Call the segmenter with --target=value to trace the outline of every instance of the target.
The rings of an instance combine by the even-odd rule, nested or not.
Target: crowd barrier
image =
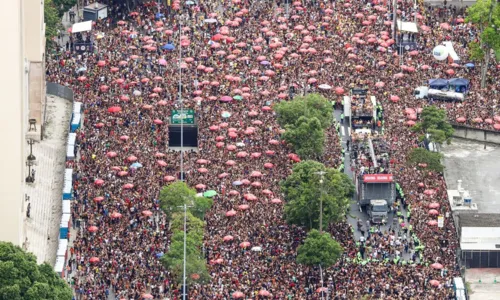
[[[73,189],[73,185],[72,178],[73,170],[71,169],[66,169],[65,172],[63,188],[63,194],[62,199],[64,200],[68,200],[72,199]]]

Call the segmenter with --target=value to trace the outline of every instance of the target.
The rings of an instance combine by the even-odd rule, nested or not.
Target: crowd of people
[[[332,299],[359,299],[365,295],[372,299],[446,299],[453,296],[452,278],[459,275],[456,258],[457,238],[453,222],[445,219],[443,229],[429,223],[437,218],[429,215],[429,205],[434,204],[442,214],[449,210],[443,176],[420,167],[407,165],[405,159],[409,150],[418,144],[417,136],[406,127],[405,109],[423,107],[428,103],[414,99],[413,89],[420,81],[435,77],[450,78],[445,71],[452,68],[456,76],[471,79],[471,91],[463,103],[433,103],[447,109],[450,118],[493,118],[498,88],[495,82],[500,70],[490,67],[486,90],[479,89],[479,70],[435,61],[430,51],[439,41],[452,40],[459,47],[458,54],[465,59],[467,43],[478,38],[475,29],[457,21],[459,12],[446,9],[436,13],[431,9],[414,11],[414,1],[398,1],[398,14],[405,20],[412,20],[416,14],[421,33],[415,38],[419,48],[415,54],[398,54],[391,38],[390,7],[374,1],[295,1],[288,8],[283,1],[200,1],[191,5],[174,1],[171,7],[149,3],[135,7],[131,13],[124,4],[111,4],[107,19],[96,21],[93,53],[77,53],[66,47],[47,56],[47,80],[72,87],[76,100],[84,103],[84,127],[78,132],[79,158],[74,167],[77,177],[72,215],[82,222],[72,250],[75,273],[74,288],[79,299],[106,299],[111,293],[118,299],[180,299],[179,287],[161,264],[158,254],[168,252],[170,234],[167,220],[159,209],[158,194],[163,186],[178,178],[180,170],[180,153],[169,149],[168,123],[172,110],[182,107],[195,110],[199,136],[198,150],[185,152],[183,164],[186,182],[200,191],[212,189],[218,192],[211,210],[207,213],[204,249],[211,278],[210,284],[189,286],[189,299],[229,299],[242,297],[256,299],[320,299],[322,289]],[[334,102],[341,102],[341,90],[318,88],[322,84],[345,89],[364,85],[383,104],[384,138],[389,144],[389,158],[383,158],[386,172],[392,172],[405,194],[400,196],[411,213],[412,230],[401,240],[392,232],[371,232],[363,248],[363,260],[358,259],[359,246],[353,238],[354,229],[346,222],[331,225],[328,230],[346,251],[337,265],[324,270],[325,282],[321,284],[318,270],[295,263],[296,250],[307,233],[301,228],[288,225],[283,218],[283,202],[278,183],[290,174],[294,161],[289,158],[291,151],[280,139],[282,130],[276,121],[273,103],[291,99],[294,95],[317,92]],[[342,153],[338,134],[333,126],[327,132],[324,162],[330,167],[339,168]],[[393,256],[416,244],[422,251],[413,260],[404,263]],[[239,247],[243,241],[263,249],[258,252]],[[234,241],[224,242],[224,236],[234,236]],[[254,194],[258,200],[250,200],[244,194]],[[391,95],[398,95],[399,101],[389,101]],[[447,21],[452,25],[448,28],[439,24]],[[225,214],[235,210],[233,217]]]

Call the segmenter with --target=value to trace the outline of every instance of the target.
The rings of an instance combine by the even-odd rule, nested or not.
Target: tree
[[[57,30],[62,28],[61,27],[61,23],[60,18],[58,14],[57,8],[55,6],[53,2],[53,0],[45,0],[44,5],[44,21],[46,26],[45,29],[45,35],[48,42],[48,43],[46,44],[50,44],[49,42],[52,41],[53,38],[57,36]]]
[[[303,245],[299,246],[297,250],[297,262],[309,266],[316,266],[320,265],[321,267],[326,268],[333,266],[341,256],[343,250],[339,243],[332,238],[328,233],[321,233],[313,228],[308,234]]]
[[[322,155],[324,149],[325,135],[320,122],[317,117],[309,118],[301,116],[295,124],[287,125],[285,133],[283,134],[283,138],[289,143],[293,145],[294,151],[302,158],[307,159],[311,159],[319,157]]]
[[[21,248],[10,243],[0,242],[0,300],[27,300],[50,299],[59,300],[72,299],[72,292],[70,288],[53,270],[51,266],[46,263],[37,266],[36,258],[33,254],[24,252]]]
[[[337,222],[344,217],[349,205],[349,199],[354,193],[354,185],[348,176],[332,168],[327,168],[322,164],[318,162],[309,160],[300,162],[293,167],[293,172],[281,184],[281,188],[287,202],[285,206],[285,215],[287,222],[307,227],[307,229],[318,228],[320,212],[320,201],[322,201],[323,213],[323,227],[332,222]],[[314,174],[320,171],[324,171],[323,184],[320,184],[320,175]]]
[[[196,196],[196,191],[188,186],[185,182],[177,181],[166,186],[161,189],[160,194],[160,206],[163,211],[170,217],[174,212],[183,211],[182,207],[184,204],[191,205],[194,203],[194,199]]]
[[[426,168],[433,171],[441,173],[445,169],[441,162],[443,156],[441,153],[428,151],[428,150],[418,147],[420,148],[413,148],[409,154],[408,159],[408,163],[413,164],[426,164]]]
[[[206,212],[210,209],[213,204],[213,200],[211,198],[203,197],[196,197],[194,198],[193,207],[189,209],[191,211],[193,215],[202,220],[203,220]]]
[[[446,141],[446,142],[450,143],[454,130],[448,121],[445,109],[440,109],[434,106],[428,106],[423,109],[421,116],[422,121],[417,123],[412,129],[415,132],[422,132],[425,134],[429,134],[430,141],[435,142],[440,144]],[[420,138],[422,139],[426,136],[424,135]]]
[[[324,97],[315,93],[304,96],[297,96],[291,101],[283,101],[275,105],[274,108],[278,115],[278,122],[282,128],[286,128],[286,125],[292,125],[296,124],[300,117],[305,116],[307,119],[316,118],[321,122],[321,127],[325,129],[329,127],[332,123],[333,115],[332,117],[333,109],[331,103]]]
[[[76,5],[77,0],[53,0],[54,6],[57,8],[58,12],[59,18],[63,17],[64,13],[68,11],[69,11],[70,8]]]
[[[188,232],[201,237],[200,239],[203,239],[204,229],[205,225],[203,221],[196,217],[190,212],[188,211],[186,215],[186,225]],[[173,232],[178,231],[183,232],[184,228],[184,212],[177,212],[173,213],[170,221],[170,227]]]
[[[481,32],[479,37],[480,41],[479,46],[473,44],[470,52],[472,59],[478,60],[478,58],[482,57],[483,64],[481,66],[481,88],[485,88],[486,76],[491,56],[491,51],[496,52],[500,51],[500,33],[497,28],[500,28],[500,6],[497,5],[497,0],[477,0],[472,6],[467,9],[467,21],[477,26]]]
[[[210,281],[210,276],[208,273],[205,260],[196,255],[187,256],[186,263],[186,282],[189,284],[195,283],[200,284],[206,283]],[[183,277],[182,279],[183,271],[183,261],[182,257],[179,259],[175,260],[169,268],[170,271],[173,275],[175,282],[179,284],[183,282]]]

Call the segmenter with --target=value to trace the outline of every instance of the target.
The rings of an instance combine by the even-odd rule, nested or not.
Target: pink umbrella
[[[135,186],[133,184],[129,183],[125,184],[121,187],[124,189],[131,189]]]
[[[199,168],[196,170],[200,173],[207,173],[208,171],[208,169],[204,168]]]
[[[195,187],[196,189],[201,190],[206,188],[206,185],[199,183],[201,184],[197,184]]]
[[[240,246],[242,248],[246,248],[250,247],[250,242],[246,242],[247,241],[240,243],[239,247]]]
[[[274,167],[275,166],[271,163],[265,163],[264,166],[264,168],[268,168],[269,169]]]
[[[149,217],[153,215],[153,213],[152,212],[148,210],[144,210],[143,212],[142,210],[142,214],[145,216]]]
[[[228,176],[229,176],[229,174],[224,172],[224,173],[219,174],[218,177],[219,178],[224,178]]]
[[[165,176],[164,179],[164,181],[170,182],[175,180],[175,177],[173,176]]]
[[[251,153],[251,157],[254,158],[258,158],[262,155],[261,154],[260,152],[253,152],[255,153]]]
[[[96,179],[94,182],[94,184],[98,186],[102,186],[104,184],[104,180],[100,179]]]
[[[437,210],[433,209],[432,209],[428,211],[429,215],[439,215],[439,212]]]
[[[435,269],[439,270],[443,268],[443,265],[439,263],[433,263],[432,265],[431,263],[431,267],[434,269]]]
[[[235,190],[230,190],[229,193],[229,195],[234,196],[241,194],[237,191]]]
[[[231,217],[236,215],[238,213],[234,210],[229,210],[231,211],[228,211],[224,214],[228,217]]]
[[[279,198],[275,198],[270,201],[275,204],[279,204],[282,203],[282,200],[278,199]]]
[[[243,298],[246,296],[242,293],[243,292],[237,291],[233,293],[232,296],[234,299]]]
[[[440,283],[438,280],[430,280],[429,282],[432,286],[437,287],[441,284]]]
[[[96,197],[92,200],[95,202],[100,202],[104,200],[104,197],[100,196]]]
[[[274,139],[270,139],[272,140],[269,140],[269,144],[274,145],[279,145],[279,141]]]
[[[228,242],[228,241],[232,241],[234,239],[233,236],[229,235],[223,237],[223,241]]]
[[[267,297],[271,295],[269,291],[265,290],[260,290],[258,293],[259,296]]]
[[[459,123],[464,123],[466,120],[466,118],[464,117],[459,117],[455,120]]]
[[[91,257],[89,260],[90,263],[97,263],[101,260],[97,257]]]
[[[241,205],[239,205],[238,208],[240,210],[247,210],[249,207],[249,205],[245,204]]]
[[[238,158],[243,158],[248,156],[248,153],[243,151],[242,152],[238,152],[237,155]]]
[[[88,229],[89,232],[93,233],[98,231],[98,227],[96,226],[90,226]]]
[[[163,167],[168,165],[167,164],[164,160],[163,160],[157,160],[157,164]]]
[[[229,166],[233,166],[237,163],[233,160],[227,160],[225,164]]]
[[[234,145],[228,145],[226,148],[227,150],[232,151],[236,150],[236,146]]]
[[[128,172],[126,171],[119,171],[117,175],[121,177],[129,175],[128,174]]]
[[[434,203],[430,203],[428,207],[432,209],[436,209],[440,207],[440,204],[436,202],[432,202]]]
[[[439,223],[435,220],[431,220],[427,222],[427,225],[431,226],[435,226]]]
[[[114,212],[111,214],[111,218],[115,219],[117,218],[121,218],[122,216],[122,214],[117,212]]]

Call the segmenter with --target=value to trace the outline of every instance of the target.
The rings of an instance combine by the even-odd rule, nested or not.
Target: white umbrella
[[[326,90],[332,89],[332,87],[330,85],[326,84],[322,84],[318,86],[320,87],[318,88]]]
[[[210,19],[205,19],[204,22],[207,23],[217,23],[217,20],[213,18],[208,18]]]
[[[262,251],[262,247],[258,246],[255,246],[250,249],[253,251],[258,252]]]
[[[237,145],[235,146],[241,147],[245,147],[245,143],[241,142],[239,142],[235,144]]]
[[[140,96],[142,93],[140,91],[136,90],[134,90],[133,95],[136,96]]]

